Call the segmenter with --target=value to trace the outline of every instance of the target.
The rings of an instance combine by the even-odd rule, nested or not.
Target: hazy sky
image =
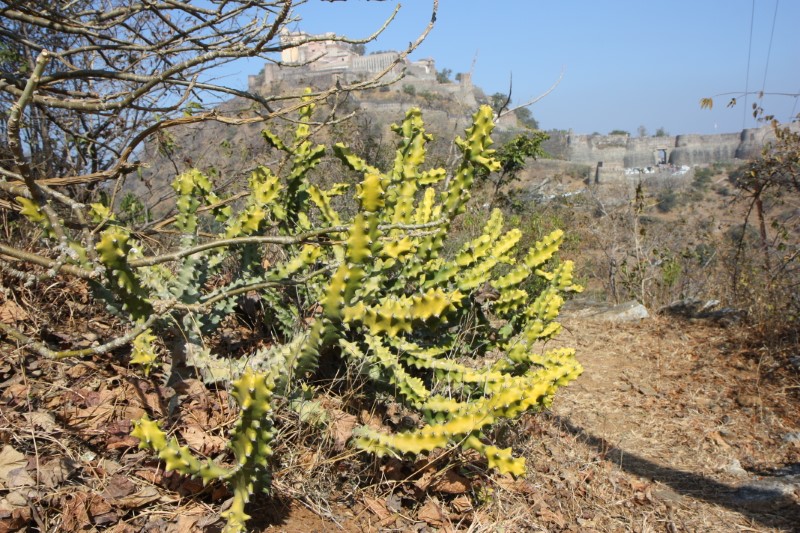
[[[651,133],[661,126],[671,133],[733,132],[754,124],[749,108],[755,97],[749,96],[746,113],[742,97],[734,110],[725,107],[731,96],[716,96],[713,111],[699,109],[699,98],[732,92],[756,91],[800,93],[800,0],[440,0],[436,27],[412,58],[433,57],[438,69],[448,68],[456,72],[469,72],[474,59],[473,81],[488,93],[505,92],[513,72],[513,102],[521,103],[542,93],[556,81],[563,69],[564,77],[556,90],[531,108],[543,129],[559,128],[588,133],[623,129],[635,134],[641,124]],[[354,0],[332,2],[311,0],[296,11],[302,19],[289,28],[314,33],[333,32],[359,38],[370,35],[395,8],[397,0],[376,1]],[[377,41],[367,46],[367,51],[404,49],[423,30],[430,18],[432,1],[426,0],[405,0],[395,21]],[[783,120],[800,111],[796,96],[764,97],[763,107]],[[751,57],[748,80],[748,49]]]

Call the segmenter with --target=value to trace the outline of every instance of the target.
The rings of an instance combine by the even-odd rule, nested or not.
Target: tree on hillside
[[[766,143],[760,155],[730,175],[731,182],[739,191],[739,199],[745,202],[747,207],[743,225],[737,239],[738,243],[733,263],[732,285],[734,294],[748,302],[770,320],[774,329],[785,326],[796,331],[800,320],[800,300],[797,289],[800,284],[800,218],[796,207],[800,201],[800,132],[792,125],[783,125],[772,115],[765,112],[759,101],[752,104],[752,115],[758,122],[769,124],[775,139]],[[758,250],[750,256],[748,247],[747,228],[753,214],[756,220]],[[701,108],[713,109],[714,98],[703,98],[700,102]],[[728,108],[737,106],[737,96],[748,96],[747,92],[729,99]],[[793,123],[800,119],[799,115],[790,118]],[[777,94],[758,92],[759,100],[766,94]],[[799,94],[782,94],[796,98]],[[747,264],[754,263],[755,268]]]
[[[518,120],[526,127],[535,130],[539,130],[539,125],[538,121],[534,118],[532,113],[529,108],[525,107],[518,107],[514,112]]]
[[[797,246],[798,217],[796,213],[780,216],[770,215],[770,210],[777,211],[791,198],[800,198],[800,133],[787,126],[781,127],[776,121],[772,124],[775,140],[764,148],[760,157],[750,163],[743,169],[731,176],[734,185],[740,190],[748,205],[745,225],[752,213],[755,213],[763,258],[764,271],[775,275],[798,272],[796,266],[800,251]]]
[[[443,84],[451,83],[450,77],[452,73],[452,70],[448,68],[444,68],[436,73],[436,79],[438,83]]]
[[[500,92],[496,92],[490,96],[489,100],[489,104],[495,112],[495,115],[501,115],[511,104],[511,100],[510,95]]]
[[[539,131],[532,131],[518,135],[498,149],[495,156],[501,166],[496,172],[481,172],[477,175],[479,180],[489,183],[492,188],[491,198],[489,204],[489,208],[494,208],[498,202],[509,203],[509,197],[507,192],[502,190],[520,179],[519,173],[524,169],[528,159],[538,159],[546,154],[540,145],[549,138],[549,134]]]

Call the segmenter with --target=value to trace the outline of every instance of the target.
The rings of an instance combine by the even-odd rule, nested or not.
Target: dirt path
[[[791,438],[798,431],[796,406],[793,414],[786,390],[763,379],[764,369],[757,361],[726,352],[731,331],[707,324],[661,319],[651,319],[635,324],[616,324],[567,319],[560,343],[577,347],[586,373],[557,397],[549,420],[564,435],[566,447],[575,444],[576,463],[612,465],[607,481],[598,483],[593,497],[582,498],[582,503],[596,509],[591,520],[600,531],[800,531],[800,471],[784,468],[790,465],[798,466],[800,445]],[[612,486],[618,474],[633,491],[633,496]]]

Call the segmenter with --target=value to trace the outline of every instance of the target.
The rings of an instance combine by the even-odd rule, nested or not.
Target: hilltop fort
[[[337,83],[347,84],[365,80],[384,72],[387,85],[381,88],[381,96],[374,92],[358,99],[360,112],[375,115],[377,123],[385,122],[380,118],[400,116],[409,105],[417,105],[423,108],[429,123],[448,124],[443,130],[457,128],[479,104],[489,101],[483,91],[473,86],[470,73],[458,74],[454,83],[438,72],[433,57],[412,61],[396,51],[365,53],[363,45],[349,43],[334,33],[316,35],[284,29],[280,35],[281,44],[285,46],[278,61],[266,64],[260,73],[248,78],[249,91],[277,94],[292,88],[308,86],[318,88],[329,87]],[[586,135],[554,130],[544,148],[555,158],[592,167],[596,181],[613,181],[623,179],[627,176],[667,169],[687,169],[694,166],[720,162],[731,162],[757,157],[765,144],[773,138],[771,127],[760,127],[739,132],[707,135],[685,134],[675,136],[635,137],[626,134]],[[506,115],[498,124],[498,131],[516,130],[520,127],[515,117]]]
[[[363,46],[347,43],[334,33],[315,35],[299,31],[295,32],[284,29],[280,35],[281,45],[288,46],[281,53],[280,62],[266,64],[257,75],[248,77],[248,86],[251,91],[261,91],[270,90],[279,83],[294,85],[306,84],[321,87],[330,85],[338,80],[343,83],[351,83],[367,79],[389,69],[387,81],[404,75],[403,84],[431,85],[437,83],[435,60],[429,58],[412,61],[401,57],[400,52],[392,51],[376,52],[369,54],[364,53]],[[459,77],[462,85],[471,85],[467,74]]]

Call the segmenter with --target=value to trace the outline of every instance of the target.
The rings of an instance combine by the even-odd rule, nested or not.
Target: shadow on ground
[[[664,484],[680,495],[728,508],[766,527],[796,531],[800,522],[800,506],[787,490],[781,490],[777,480],[763,479],[741,486],[731,486],[702,475],[665,466],[626,451],[591,433],[563,417],[551,413],[550,417],[562,430],[579,438],[626,472]]]

